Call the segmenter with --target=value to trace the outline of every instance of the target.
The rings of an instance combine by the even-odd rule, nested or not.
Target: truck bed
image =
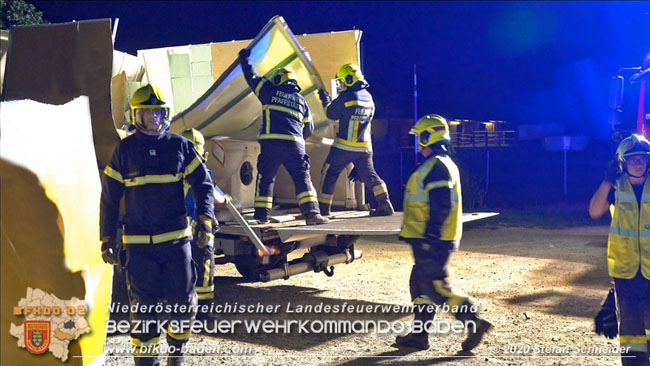
[[[370,217],[368,211],[339,211],[330,216],[330,222],[326,224],[307,226],[300,214],[290,214],[294,218],[284,222],[250,225],[262,241],[274,237],[280,237],[282,242],[297,240],[308,236],[329,234],[338,235],[391,235],[400,233],[403,216],[403,212],[397,212],[391,216],[384,216]],[[237,235],[246,235],[243,229],[238,224],[224,223],[218,234]],[[494,212],[480,212],[463,214],[463,223],[498,215]],[[282,215],[281,217],[290,219],[289,215]]]

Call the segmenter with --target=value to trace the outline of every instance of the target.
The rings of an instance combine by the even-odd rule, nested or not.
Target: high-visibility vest
[[[631,279],[636,276],[640,267],[644,277],[650,280],[650,183],[646,180],[643,190],[640,209],[633,189],[626,173],[617,182],[615,205],[609,234],[607,256],[609,275],[616,278]]]
[[[410,177],[407,183],[404,199],[404,217],[400,236],[406,238],[424,238],[427,223],[429,219],[429,191],[441,187],[450,187],[452,194],[452,207],[449,215],[442,225],[440,240],[450,241],[455,240],[460,240],[462,235],[462,201],[460,179],[458,168],[449,156],[436,155],[422,163]],[[424,185],[424,180],[436,164],[443,164],[449,172],[450,180],[445,180],[430,182]]]

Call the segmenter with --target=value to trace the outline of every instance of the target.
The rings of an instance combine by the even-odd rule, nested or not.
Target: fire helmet
[[[281,85],[287,82],[292,81],[297,85],[297,80],[295,71],[288,67],[283,67],[278,69],[274,75],[272,79],[273,84],[277,86]]]
[[[197,130],[192,128],[182,132],[182,136],[193,142],[196,149],[203,162],[207,161],[208,153],[205,149],[205,139],[203,135]]]
[[[169,109],[163,97],[158,88],[150,84],[136,90],[130,101],[131,115],[133,123],[137,129],[144,133],[151,134],[158,134],[162,133],[168,129],[170,124],[169,119]],[[153,109],[160,113],[160,121],[158,125],[155,129],[148,129],[145,124],[143,118],[142,113],[144,109]]]
[[[411,134],[417,135],[418,141],[418,152],[422,151],[425,148],[435,143],[445,140],[450,142],[450,130],[447,121],[442,116],[435,114],[431,114],[420,118],[413,128],[408,132]]]
[[[346,87],[350,87],[353,85],[359,80],[365,78],[361,72],[360,68],[355,64],[344,64],[338,71],[336,75],[335,79],[337,83],[341,89],[344,85]]]
[[[618,161],[620,165],[621,171],[623,170],[623,164],[627,157],[635,155],[650,155],[650,142],[646,138],[639,134],[632,134],[632,135],[622,140],[619,145],[616,153]]]

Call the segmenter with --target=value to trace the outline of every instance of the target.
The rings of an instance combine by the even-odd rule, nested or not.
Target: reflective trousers
[[[637,365],[646,366],[650,364],[648,359],[649,355],[648,351],[650,347],[650,280],[644,278],[639,269],[636,277],[632,279],[626,279],[614,278],[618,311],[620,324],[619,334],[621,347],[629,347],[629,351],[621,356],[633,356],[622,358],[622,365],[627,366]]]
[[[477,311],[470,300],[464,293],[454,290],[447,280],[448,274],[447,268],[450,255],[457,247],[457,243],[450,241],[439,241],[432,243],[428,243],[421,240],[413,239],[408,241],[412,248],[415,261],[411,274],[409,286],[411,295],[414,305],[433,305],[442,306],[446,304],[456,318],[463,321],[475,319]]]
[[[305,150],[304,145],[293,141],[275,140],[260,140],[261,151],[258,157],[257,167],[258,173],[256,185],[255,204],[255,219],[268,218],[271,214],[274,184],[278,170],[283,164],[293,181],[298,202],[302,214],[313,213],[319,213],[316,193],[310,178],[310,159]]]
[[[318,195],[319,204],[323,212],[328,212],[333,200],[333,195],[335,188],[336,182],[341,172],[351,163],[359,174],[359,178],[368,188],[372,189],[377,202],[388,200],[388,191],[384,182],[375,171],[372,152],[356,152],[343,150],[332,146],[322,169],[322,174],[320,188]]]
[[[214,258],[214,247],[208,246],[199,249],[194,239],[191,246],[192,252],[192,257],[195,263],[197,275],[196,289],[198,300],[209,300],[214,299],[214,273],[215,269]]]
[[[191,321],[195,318],[196,312],[197,296],[195,290],[196,270],[192,260],[190,242],[185,239],[176,244],[170,245],[150,245],[140,247],[136,244],[127,245],[126,279],[130,305],[137,306],[139,311],[131,312],[131,336],[136,356],[146,356],[154,359],[159,355],[155,346],[160,343],[160,330],[159,323],[168,319],[167,338],[168,344],[180,347],[189,340],[191,329],[184,327],[182,321]],[[163,301],[167,301],[168,309],[161,305]],[[180,311],[184,305],[186,311]]]

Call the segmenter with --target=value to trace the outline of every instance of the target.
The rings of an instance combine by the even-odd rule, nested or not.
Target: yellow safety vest
[[[406,238],[419,238],[423,240],[429,216],[430,207],[429,204],[429,191],[436,188],[445,187],[451,188],[452,196],[452,205],[451,210],[441,229],[441,235],[440,240],[460,240],[462,235],[462,201],[460,179],[459,172],[457,167],[450,157],[437,155],[425,161],[410,177],[407,183],[404,199],[404,217],[400,236]],[[424,181],[427,176],[432,170],[436,163],[444,164],[449,172],[451,179],[431,182],[425,186]]]
[[[634,191],[627,175],[623,175],[617,182],[617,186],[615,194],[616,200],[609,234],[607,256],[609,275],[616,278],[631,279],[635,277],[640,267],[644,277],[650,280],[650,183],[646,180],[643,190],[640,211]]]

